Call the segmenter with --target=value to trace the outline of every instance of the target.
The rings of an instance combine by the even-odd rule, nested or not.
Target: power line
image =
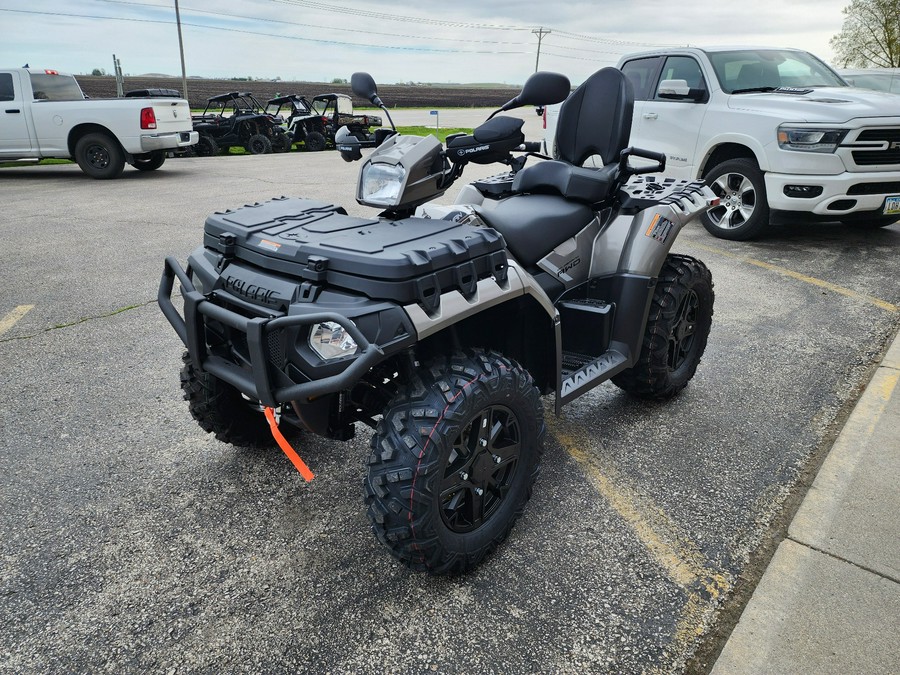
[[[530,30],[530,28],[519,26],[501,25],[451,21],[418,16],[390,14],[361,9],[343,5],[334,5],[313,0],[271,0],[279,3],[305,7],[327,12],[339,13],[382,20],[409,22],[450,27],[486,29],[497,30],[522,31]]]
[[[290,21],[282,19],[275,19],[263,17],[255,17],[205,10],[181,5],[181,10],[213,16],[254,21],[287,25],[305,28],[311,28],[353,33],[358,34],[359,30],[355,29]],[[410,35],[366,30],[366,34],[397,38],[412,39],[435,40],[458,43],[461,41],[457,38],[444,38],[435,36],[417,35]],[[138,2],[131,0],[94,0],[97,2],[169,10],[170,6],[150,3]],[[466,43],[495,44],[528,47],[531,43],[521,42],[509,42],[493,40],[478,40],[467,38]]]
[[[182,26],[204,29],[251,35],[349,47],[405,51],[452,54],[513,55],[521,55],[530,54],[530,51],[445,49],[424,47],[387,45],[382,45],[311,38],[248,30],[182,22]],[[57,16],[131,22],[171,25],[176,22],[169,20],[146,19],[104,16],[82,14],[0,8],[2,12],[47,16]]]

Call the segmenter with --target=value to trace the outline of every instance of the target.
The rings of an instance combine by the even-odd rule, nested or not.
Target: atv
[[[383,120],[377,115],[354,115],[352,101],[348,95],[331,93],[314,96],[312,102],[302,96],[294,94],[270,99],[267,103],[266,111],[278,117],[284,109],[288,114],[286,120],[286,131],[292,143],[303,143],[308,151],[321,151],[335,144],[335,133],[344,126],[364,145],[372,145],[374,137],[371,127],[380,127]]]
[[[193,151],[199,156],[213,156],[222,152],[227,152],[231,146],[242,146],[249,154],[266,154],[272,152],[283,152],[290,149],[289,139],[280,127],[281,120],[264,112],[256,98],[250,92],[231,92],[209,98],[202,114],[193,117],[193,129],[199,133],[199,139]]]
[[[408,567],[433,573],[460,573],[474,568],[507,536],[531,494],[539,469],[545,433],[543,395],[555,395],[555,409],[609,380],[632,396],[668,399],[686,386],[698,367],[711,325],[714,298],[711,274],[699,259],[668,253],[680,230],[718,201],[704,184],[662,177],[666,156],[628,146],[633,104],[632,86],[620,71],[608,67],[595,73],[571,95],[568,78],[554,73],[534,73],[520,93],[470,134],[448,136],[446,148],[433,136],[405,136],[384,128],[360,169],[356,201],[382,210],[377,217],[359,218],[324,200],[283,197],[213,214],[206,220],[203,244],[189,255],[187,268],[167,257],[158,293],[159,306],[187,348],[180,380],[189,409],[199,426],[224,442],[240,445],[277,442],[307,478],[312,475],[288,442],[302,431],[340,440],[352,438],[360,423],[374,428],[364,487],[368,516],[377,539]],[[538,143],[524,143],[523,120],[497,114],[526,105],[544,105],[564,101],[558,131],[559,161],[536,155]],[[505,173],[467,185],[453,206],[437,207],[427,203],[446,192],[470,163],[506,165]],[[380,107],[394,126],[369,74],[355,73],[352,90]],[[347,128],[337,132],[337,147],[347,161],[362,159],[361,141]],[[580,166],[593,154],[603,158],[600,170]],[[175,279],[180,283],[183,313],[172,302]],[[524,166],[532,155],[545,160]]]

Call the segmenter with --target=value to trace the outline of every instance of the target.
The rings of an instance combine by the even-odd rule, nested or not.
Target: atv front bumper
[[[189,276],[174,258],[167,257],[158,293],[158,303],[163,313],[186,347],[195,367],[210,373],[266,406],[275,407],[289,401],[304,402],[311,398],[351,388],[372,366],[385,357],[384,349],[369,341],[355,323],[346,316],[333,312],[321,312],[298,315],[288,315],[273,310],[269,316],[248,317],[214,303],[196,289]],[[286,372],[271,365],[271,348],[280,331],[314,325],[323,322],[334,322],[343,327],[358,345],[358,352],[343,371],[326,377],[303,381],[302,375],[291,369]],[[208,348],[206,319],[219,323],[245,336],[250,367],[243,367],[233,361],[210,352]],[[177,276],[184,302],[184,317],[180,315],[172,301],[174,280]]]

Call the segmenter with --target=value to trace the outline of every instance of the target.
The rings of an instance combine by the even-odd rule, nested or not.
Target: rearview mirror
[[[571,92],[571,85],[569,79],[564,75],[553,72],[542,71],[535,73],[528,78],[516,100],[520,106],[531,105],[540,106],[559,103],[565,100]]]
[[[661,99],[674,100],[687,100],[697,102],[704,102],[707,98],[707,92],[705,88],[690,88],[685,79],[670,79],[661,81],[657,90],[657,97]]]
[[[370,74],[363,72],[352,73],[351,80],[351,89],[356,95],[366,99],[376,105],[380,105],[381,103],[377,93],[377,86],[374,80]]]
[[[519,94],[492,113],[489,119],[493,118],[498,113],[528,105],[541,106],[563,102],[571,92],[571,84],[567,77],[558,73],[541,71],[535,73],[528,78]]]

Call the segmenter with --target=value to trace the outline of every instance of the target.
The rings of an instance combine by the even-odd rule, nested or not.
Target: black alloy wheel
[[[479,412],[455,440],[440,485],[440,506],[442,519],[451,531],[462,533],[474,531],[495,515],[513,483],[518,463],[520,440],[520,428],[519,421],[514,412],[505,406],[488,406]]]

